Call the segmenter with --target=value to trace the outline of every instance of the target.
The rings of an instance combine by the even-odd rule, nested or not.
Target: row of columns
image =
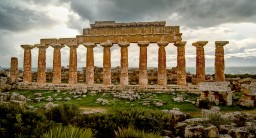
[[[230,42],[226,41],[215,41],[215,73],[214,75],[215,81],[225,81],[225,77],[224,72],[225,68],[224,55],[224,46]],[[196,83],[204,82],[205,80],[205,61],[204,46],[209,42],[207,41],[198,41],[194,43],[191,44],[196,47]]]
[[[35,47],[39,48],[38,59],[38,70],[37,83],[46,83],[46,49],[49,47],[46,45],[35,44],[37,45],[24,45],[20,46],[24,49],[24,67],[23,82],[32,82],[31,57],[31,50]],[[186,85],[186,72],[185,49],[186,41],[182,41],[178,43],[173,44],[177,47],[177,85]],[[139,64],[139,85],[144,86],[148,85],[147,58],[147,48],[149,45],[149,41],[139,41],[138,46],[140,47]],[[205,80],[205,67],[204,46],[209,42],[205,41],[199,41],[191,44],[196,47],[196,81],[197,83],[201,82]],[[158,52],[158,84],[163,86],[167,86],[166,61],[166,54],[165,47],[170,43],[166,41],[161,41],[157,43],[159,47]],[[225,81],[224,72],[224,50],[223,46],[229,43],[228,41],[216,41],[215,60],[215,77],[216,81]],[[110,49],[113,45],[111,41],[107,41],[100,44],[103,48],[103,85],[111,85],[111,53]],[[131,43],[125,42],[119,42],[118,44],[121,48],[121,56],[120,63],[121,65],[120,82],[121,85],[128,85],[128,48]],[[89,85],[94,84],[94,54],[93,50],[97,45],[94,43],[82,43],[87,48],[86,75],[86,83]],[[54,48],[53,57],[53,84],[61,84],[61,53],[60,49],[65,45],[57,44],[50,46]],[[69,69],[69,84],[77,84],[77,49],[78,45],[74,44],[72,45],[66,45],[70,48]]]

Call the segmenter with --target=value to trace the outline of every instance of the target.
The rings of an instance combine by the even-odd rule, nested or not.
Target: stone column
[[[46,83],[46,49],[50,46],[38,44],[35,44],[35,48],[36,46],[39,50],[38,55],[38,64],[37,79],[37,83]]]
[[[181,43],[177,43],[173,44],[177,47],[177,85],[186,85],[186,64],[185,53],[185,49],[186,41],[181,41]]]
[[[61,63],[61,48],[62,48],[65,46],[60,44],[56,44],[51,46],[54,48],[53,57],[53,76],[52,83],[55,84],[60,84],[61,82],[61,68],[62,70]]]
[[[77,51],[78,45],[74,44],[75,45],[66,45],[70,48],[70,52],[69,65],[69,84],[76,84],[77,82]]]
[[[198,41],[194,43],[191,44],[196,47],[196,84],[198,84],[200,82],[204,82],[205,80],[205,61],[204,46],[209,42],[207,41]]]
[[[224,46],[230,42],[227,41],[216,41],[215,44],[216,45],[215,50],[215,81],[225,81],[225,77],[224,72],[225,68],[224,57]]]
[[[167,81],[166,66],[166,52],[165,47],[170,43],[166,41],[159,41],[161,42],[157,42],[158,46],[159,46],[158,55],[158,85],[166,86],[167,85]]]
[[[139,85],[142,87],[144,87],[148,85],[148,79],[147,64],[147,46],[149,45],[149,41],[140,41],[139,40],[138,45],[140,48],[139,64]]]
[[[21,46],[24,50],[24,59],[23,63],[24,65],[23,78],[23,82],[31,82],[32,80],[32,70],[31,65],[32,67],[31,63],[32,65],[31,60],[32,60],[31,53],[31,49],[35,48],[34,47],[33,45],[21,45]]]
[[[128,73],[128,46],[131,44],[127,42],[119,42],[118,44],[121,48],[121,58],[120,62],[121,66],[120,83],[120,85],[124,86],[129,84]]]
[[[11,57],[10,73],[11,82],[15,82],[18,77],[18,58],[16,57]]]
[[[106,42],[104,42],[100,44],[100,45],[104,47],[103,60],[103,85],[111,85],[111,53],[110,49],[112,46],[112,42],[108,41]]]
[[[86,83],[87,85],[91,85],[94,84],[94,55],[93,48],[97,46],[96,45],[95,43],[83,43],[83,45],[87,48],[86,61]]]

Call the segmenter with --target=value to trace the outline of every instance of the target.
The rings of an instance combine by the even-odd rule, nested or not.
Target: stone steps
[[[201,91],[196,87],[198,86],[191,85],[187,86],[169,85],[165,88],[161,86],[155,85],[150,85],[142,88],[138,85],[129,85],[125,86],[117,85],[111,85],[107,86],[100,84],[96,84],[88,86],[89,85],[83,84],[56,84],[48,83],[42,84],[34,83],[24,83],[22,82],[17,85],[17,89],[37,90],[69,90],[80,89],[84,89],[102,92],[111,91],[129,91],[148,92],[176,92],[180,91],[194,93],[198,93]]]

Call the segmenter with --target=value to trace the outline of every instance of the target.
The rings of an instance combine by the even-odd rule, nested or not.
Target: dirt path
[[[93,108],[95,107],[82,107],[84,108],[80,108],[81,113],[84,114],[98,113],[105,113],[106,111],[106,109],[99,107]]]

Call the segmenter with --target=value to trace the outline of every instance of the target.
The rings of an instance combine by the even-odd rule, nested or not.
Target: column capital
[[[164,47],[168,45],[170,43],[166,41],[158,41],[157,43],[159,47]]]
[[[79,45],[77,43],[76,45],[74,44],[70,45],[65,45],[68,46],[70,48],[78,48]]]
[[[118,45],[121,47],[126,47],[130,46],[130,43],[128,42],[118,42]]]
[[[61,49],[62,48],[66,46],[62,44],[51,44],[50,46],[54,48],[54,49],[57,48]]]
[[[197,47],[203,47],[209,42],[207,41],[198,41],[191,44],[194,46]]]
[[[22,45],[20,46],[24,49],[33,49],[35,47],[32,45],[24,44],[26,45]]]
[[[224,46],[230,42],[228,41],[215,41],[215,43],[216,47],[223,46]]]
[[[112,42],[108,40],[108,41],[100,43],[101,46],[106,47],[112,47],[113,46]]]
[[[83,43],[81,44],[87,48],[93,48],[98,46],[94,43],[88,42],[87,43]]]
[[[179,47],[185,47],[185,46],[187,42],[188,41],[182,41],[179,43],[174,43],[174,46]]]
[[[147,47],[148,46],[150,42],[148,41],[138,41],[138,46],[143,47]]]
[[[42,48],[43,49],[47,49],[49,46],[48,45],[40,44],[34,44],[34,47],[41,49]]]

